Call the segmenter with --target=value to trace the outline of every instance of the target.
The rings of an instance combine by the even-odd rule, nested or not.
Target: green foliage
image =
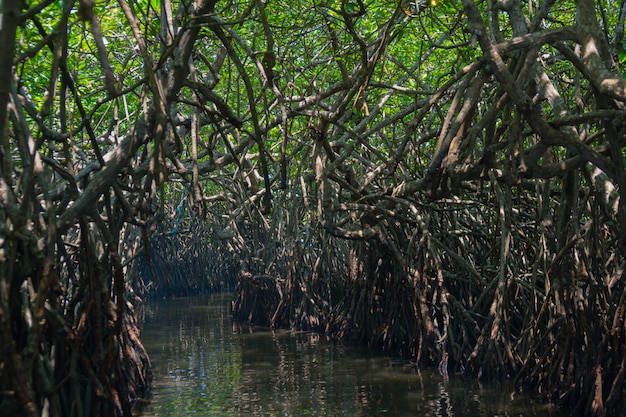
[[[338,298],[356,307],[338,288],[371,294],[371,308],[357,312],[377,323],[372,335],[359,335],[386,347],[400,346],[404,353],[435,340],[434,333],[417,341],[406,336],[435,314],[441,343],[424,348],[431,361],[445,345],[482,372],[481,360],[512,372],[523,356],[532,367],[535,341],[523,339],[535,330],[533,305],[564,294],[544,293],[544,281],[559,278],[557,288],[569,288],[557,271],[570,271],[579,281],[594,280],[563,295],[568,296],[592,287],[594,307],[620,318],[617,301],[599,283],[618,275],[624,252],[623,214],[613,203],[623,194],[623,91],[626,62],[618,2],[557,2],[316,0],[180,1],[139,0],[111,2],[80,1],[35,3],[17,28],[15,56],[0,56],[12,73],[1,95],[8,110],[0,148],[1,177],[7,191],[4,237],[14,256],[34,241],[40,258],[65,265],[64,290],[62,304],[81,306],[89,290],[73,291],[84,284],[86,262],[93,258],[82,236],[94,236],[99,258],[133,257],[141,238],[124,250],[115,246],[124,229],[138,226],[144,238],[169,216],[179,225],[201,225],[201,219],[217,229],[201,242],[223,247],[223,255],[252,274],[290,276],[277,284],[286,303],[276,318],[310,327],[337,326],[339,333],[361,328],[358,322],[343,321]],[[465,308],[449,316],[470,317],[489,336],[491,325],[500,338],[480,344],[471,328],[446,327],[447,292]],[[490,303],[504,308],[513,289],[535,300],[512,310],[519,333],[502,334]],[[384,311],[381,299],[404,296],[387,316],[416,320],[402,324],[372,313]],[[564,307],[558,313],[547,307],[541,325],[576,315]],[[580,24],[585,6],[595,10],[598,27]],[[588,234],[598,237],[594,247],[576,247]],[[584,52],[583,35],[604,47]],[[593,219],[588,233],[570,218]],[[13,288],[22,288],[28,274],[14,274]],[[607,252],[605,259],[580,263],[588,253],[600,254]],[[545,392],[560,392],[563,381],[550,381]],[[480,274],[474,287],[455,277]],[[447,334],[463,334],[468,338],[459,343],[443,337]],[[505,352],[498,364],[486,356],[493,351]],[[427,291],[428,302],[408,297]],[[349,278],[334,275],[350,264]],[[69,260],[77,250],[81,271]],[[441,230],[441,237],[429,236],[430,230]],[[104,288],[113,274],[106,270]]]

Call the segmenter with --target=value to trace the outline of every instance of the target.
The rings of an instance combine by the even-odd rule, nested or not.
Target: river
[[[325,336],[307,332],[274,331],[231,322],[230,301],[232,294],[216,294],[212,296],[153,301],[147,304],[142,337],[153,364],[154,386],[149,398],[142,404],[139,415],[144,417],[187,416],[453,416],[475,417],[480,416],[565,416],[554,407],[541,403],[532,397],[520,393],[507,384],[488,385],[452,375],[447,381],[434,370],[420,370],[410,365],[399,365],[389,358],[327,340]]]

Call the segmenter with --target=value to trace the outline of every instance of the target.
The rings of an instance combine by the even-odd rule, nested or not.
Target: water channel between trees
[[[220,293],[211,296],[155,301],[147,303],[143,339],[152,361],[155,382],[151,395],[141,408],[139,415],[144,417],[183,416],[363,416],[562,416],[559,410],[518,392],[508,384],[485,385],[453,375],[446,380],[435,370],[419,370],[410,364],[406,364],[353,347],[336,343],[319,334],[284,330],[274,331],[233,322],[230,315],[231,294]]]

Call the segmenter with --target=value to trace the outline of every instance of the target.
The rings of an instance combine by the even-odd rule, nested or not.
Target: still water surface
[[[389,358],[371,354],[366,351],[335,343],[318,334],[260,329],[232,322],[230,315],[230,294],[217,294],[213,296],[172,300],[158,300],[148,305],[143,332],[143,339],[152,361],[155,382],[149,401],[142,406],[141,415],[145,417],[162,416],[348,416],[490,416],[561,416],[558,410],[519,393],[504,384],[489,386],[451,376],[446,382],[436,371],[416,369],[412,366],[396,366]]]

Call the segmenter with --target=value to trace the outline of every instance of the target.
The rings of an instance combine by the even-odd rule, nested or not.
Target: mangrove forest
[[[0,416],[132,416],[135,403],[148,394],[152,381],[150,357],[141,340],[141,312],[146,299],[230,291],[232,319],[250,325],[318,332],[340,343],[353,344],[424,367],[481,381],[507,380],[578,416],[626,416],[626,0],[0,0]]]

